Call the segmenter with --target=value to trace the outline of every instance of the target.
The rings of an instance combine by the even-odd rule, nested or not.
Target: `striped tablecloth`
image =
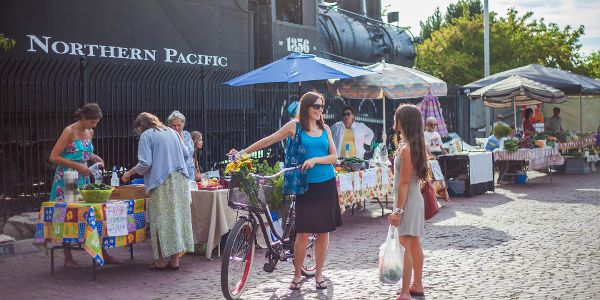
[[[594,138],[595,137],[588,137],[577,141],[573,141],[564,143],[558,143],[558,146],[559,150],[563,151],[573,149],[584,148],[588,146],[594,145],[596,142]]]
[[[516,151],[511,152],[504,150],[500,150],[498,149],[494,151],[494,161],[529,161],[529,169],[544,169],[551,166],[561,165],[565,162],[557,147],[547,147],[545,148],[523,149],[519,149]]]

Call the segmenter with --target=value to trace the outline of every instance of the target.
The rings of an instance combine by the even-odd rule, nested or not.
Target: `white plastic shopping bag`
[[[380,246],[379,259],[379,278],[382,283],[390,284],[394,284],[402,280],[404,256],[404,249],[400,244],[397,232],[397,227],[390,225],[385,243]]]

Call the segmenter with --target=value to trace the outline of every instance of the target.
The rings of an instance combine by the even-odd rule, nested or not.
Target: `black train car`
[[[137,143],[131,127],[133,119],[141,111],[152,112],[164,120],[172,110],[178,109],[187,116],[186,129],[203,131],[205,142],[202,163],[206,169],[224,159],[224,152],[233,147],[242,147],[276,129],[285,117],[282,109],[289,99],[290,87],[279,85],[262,85],[253,87],[235,88],[223,86],[222,82],[295,51],[305,52],[349,62],[373,63],[384,58],[388,61],[412,66],[414,50],[406,32],[381,23],[375,9],[380,1],[364,1],[362,6],[344,0],[336,9],[317,1],[285,0],[156,0],[152,1],[118,0],[93,1],[89,0],[4,0],[0,5],[0,33],[16,41],[16,46],[9,51],[0,50],[0,213],[4,219],[16,212],[36,210],[49,193],[54,168],[48,161],[49,154],[62,129],[73,121],[72,113],[86,102],[98,102],[103,109],[104,117],[96,130],[94,145],[108,166],[130,167],[135,163]],[[265,155],[276,158],[278,151],[276,147]]]

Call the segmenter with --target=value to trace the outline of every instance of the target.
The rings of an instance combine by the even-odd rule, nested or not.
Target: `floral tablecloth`
[[[147,239],[148,228],[145,198],[136,200],[109,201],[108,203],[126,205],[126,228],[122,228],[128,234],[117,236],[110,236],[107,230],[106,203],[93,204],[80,202],[73,203],[59,202],[43,202],[40,211],[40,217],[37,224],[34,239],[35,243],[44,244],[48,242],[55,243],[82,243],[84,248],[100,265],[104,264],[101,249],[113,248],[127,246]]]
[[[385,197],[391,190],[393,183],[393,176],[391,170],[387,167],[377,167],[369,169],[355,172],[337,174],[336,177],[338,192],[339,203],[342,205],[350,205],[355,202],[367,199],[380,198]]]

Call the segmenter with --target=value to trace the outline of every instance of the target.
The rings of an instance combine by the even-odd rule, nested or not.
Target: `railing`
[[[47,200],[51,187],[55,167],[48,160],[50,152],[63,129],[74,121],[73,112],[87,102],[96,102],[101,106],[104,116],[95,131],[94,145],[96,153],[104,159],[108,168],[115,166],[130,168],[137,161],[137,140],[133,130],[133,122],[138,113],[145,111],[155,114],[164,122],[172,110],[180,110],[186,117],[185,129],[189,131],[198,130],[204,134],[204,147],[200,162],[204,169],[218,168],[229,149],[246,147],[251,143],[272,133],[290,119],[286,107],[301,94],[310,90],[316,90],[325,94],[327,101],[325,115],[328,125],[340,120],[342,107],[348,104],[355,108],[358,120],[373,128],[377,136],[381,135],[382,100],[352,100],[333,97],[324,83],[282,84],[267,84],[244,87],[228,87],[220,83],[243,73],[239,71],[184,65],[160,65],[142,62],[101,62],[82,59],[61,59],[32,56],[24,57],[0,56],[0,212],[4,221],[14,213],[38,210],[41,202]],[[277,144],[263,153],[273,162],[282,156],[281,144]],[[450,128],[461,116],[453,115],[451,106],[444,109]],[[402,101],[390,101],[387,114],[388,126],[392,126],[393,109]],[[442,107],[452,102],[442,100]]]

